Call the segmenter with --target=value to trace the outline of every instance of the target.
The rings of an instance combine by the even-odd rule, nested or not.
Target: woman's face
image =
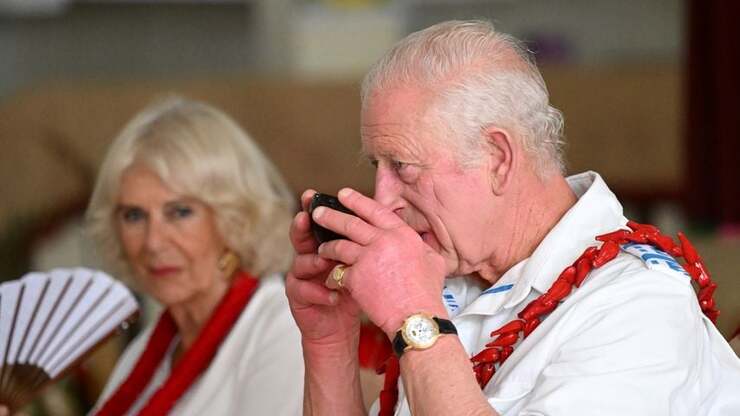
[[[228,286],[228,281],[217,266],[219,258],[225,250],[225,244],[216,227],[213,212],[206,204],[172,191],[155,172],[144,166],[135,164],[124,171],[121,180],[115,219],[116,227],[126,258],[142,288],[165,306],[211,303],[221,298]]]

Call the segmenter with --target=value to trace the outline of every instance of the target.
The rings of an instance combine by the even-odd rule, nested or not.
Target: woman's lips
[[[173,275],[179,273],[180,269],[179,267],[171,266],[165,266],[163,267],[151,267],[148,269],[150,275],[157,277],[165,277]]]

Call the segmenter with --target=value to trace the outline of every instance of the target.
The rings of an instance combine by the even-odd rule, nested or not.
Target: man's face
[[[488,173],[489,164],[485,159],[473,167],[461,167],[455,153],[456,147],[435,128],[435,120],[427,105],[430,98],[421,91],[410,89],[398,89],[374,95],[362,115],[362,141],[364,151],[376,166],[375,200],[394,211],[411,227],[418,232],[422,240],[445,258],[448,274],[471,273],[487,260],[491,252],[491,236],[482,235],[484,230],[490,230],[494,199]]]

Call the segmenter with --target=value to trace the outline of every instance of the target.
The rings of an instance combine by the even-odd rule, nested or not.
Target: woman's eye
[[[145,214],[142,209],[136,208],[126,208],[121,213],[121,217],[124,222],[128,223],[132,223],[137,222],[145,218]]]
[[[168,216],[173,219],[186,218],[193,214],[193,209],[188,206],[183,205],[179,205],[171,208]]]

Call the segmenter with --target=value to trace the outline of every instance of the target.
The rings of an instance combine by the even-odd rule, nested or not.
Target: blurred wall
[[[356,78],[394,41],[409,32],[449,18],[489,18],[502,30],[532,41],[541,59],[579,64],[597,65],[630,62],[653,63],[679,63],[682,54],[684,1],[678,0],[591,0],[406,0],[386,1],[232,0],[212,1],[172,0],[159,2],[138,0],[96,1],[62,1],[63,6],[44,13],[32,8],[30,13],[12,13],[0,6],[0,97],[39,82],[64,79],[165,78],[211,74],[255,73],[265,75],[318,76]]]
[[[685,5],[683,0],[526,0],[460,1],[411,1],[416,5],[409,17],[409,29],[417,30],[439,21],[454,18],[468,19],[477,17],[491,19],[500,30],[516,35],[525,40],[550,40],[566,48],[556,58],[579,64],[606,64],[630,62],[679,62],[682,55]]]
[[[282,53],[278,46],[268,51],[264,44],[276,45],[280,42],[274,34],[267,42],[262,39],[273,33],[264,26],[282,0],[262,1],[229,1],[215,2],[179,1],[162,2],[128,1],[114,2],[71,2],[67,7],[49,14],[0,14],[0,54],[3,58],[0,67],[0,96],[10,94],[21,88],[47,81],[71,79],[169,78],[175,76],[220,75],[264,70],[268,62],[271,70],[290,65],[275,58]]]

